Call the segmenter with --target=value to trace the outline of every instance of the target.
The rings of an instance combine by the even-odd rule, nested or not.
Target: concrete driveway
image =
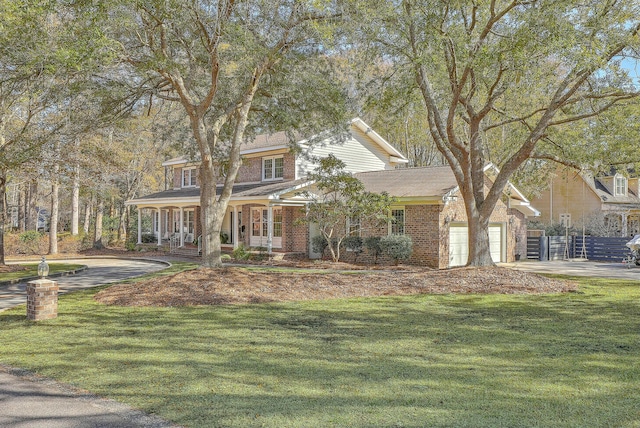
[[[621,263],[587,261],[579,260],[571,260],[569,261],[548,261],[544,262],[536,261],[523,261],[511,263],[502,263],[498,266],[506,267],[529,272],[560,274],[591,277],[624,279],[635,280],[640,280],[640,267],[634,265],[628,266]]]

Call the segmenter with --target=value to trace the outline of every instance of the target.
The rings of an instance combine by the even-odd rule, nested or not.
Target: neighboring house
[[[640,184],[638,178],[629,178],[620,174],[598,177],[588,172],[581,172],[567,169],[560,171],[552,178],[548,189],[532,201],[541,213],[540,220],[546,224],[559,224],[575,228],[579,230],[584,226],[588,229],[601,228],[597,233],[613,236],[633,236],[640,233]]]
[[[303,141],[298,143],[307,154],[321,158],[331,153],[345,162],[347,171],[355,173],[368,189],[377,192],[386,191],[398,199],[392,211],[396,221],[380,234],[405,233],[414,240],[414,254],[409,262],[441,268],[466,264],[466,217],[462,201],[457,199],[457,185],[449,167],[403,169],[408,160],[360,119],[351,121],[350,137],[345,142],[330,138],[310,147]],[[262,247],[269,251],[320,257],[312,252],[311,239],[319,233],[317,227],[301,224],[295,221],[304,216],[304,208],[309,200],[302,195],[313,184],[305,177],[315,166],[308,156],[291,154],[289,142],[284,133],[258,137],[241,148],[244,162],[239,171],[222,229],[223,249],[230,250],[242,244],[249,247]],[[127,205],[137,205],[140,217],[142,210],[151,210],[153,214],[153,232],[159,245],[171,237],[177,246],[188,246],[201,235],[200,216],[200,192],[197,174],[197,164],[177,157],[162,164],[173,169],[173,188],[168,190],[128,201]],[[515,190],[505,199],[510,206],[500,201],[492,218],[491,231],[495,261],[512,261],[515,254],[526,254],[526,232],[525,215],[534,214],[525,197]],[[142,231],[139,227],[137,241],[141,243]]]

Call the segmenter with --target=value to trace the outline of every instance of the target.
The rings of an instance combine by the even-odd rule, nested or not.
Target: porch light
[[[454,195],[447,195],[443,196],[443,201],[446,205],[448,203],[457,201],[458,197]]]
[[[38,265],[38,276],[42,279],[46,278],[46,277],[49,273],[49,266],[46,261],[44,256],[42,256],[42,260],[41,261]]]

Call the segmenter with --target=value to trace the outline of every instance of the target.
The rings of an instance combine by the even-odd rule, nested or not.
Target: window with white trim
[[[614,180],[615,180],[614,189],[614,196],[626,196],[627,192],[627,188],[628,186],[626,177],[622,176],[616,176]]]
[[[188,168],[183,168],[182,171],[182,187],[195,187],[196,185],[196,178],[197,174],[196,167],[190,167]]]
[[[361,226],[360,217],[356,216],[349,218],[347,222],[347,226],[348,236],[361,236]]]
[[[561,214],[560,215],[560,225],[563,227],[571,227],[571,214],[569,213],[563,213]]]
[[[404,207],[396,207],[391,209],[391,218],[389,228],[389,235],[405,235],[405,211]]]
[[[269,157],[262,158],[262,168],[263,172],[262,175],[263,181],[268,181],[282,179],[284,175],[284,161],[283,156],[275,156]]]

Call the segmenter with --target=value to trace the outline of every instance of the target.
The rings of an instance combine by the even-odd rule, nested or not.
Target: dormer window
[[[282,179],[284,175],[284,161],[283,156],[275,156],[273,157],[266,157],[262,159],[263,175],[262,173],[263,181],[268,181]]]
[[[188,168],[183,168],[182,171],[182,187],[195,187],[196,185],[196,167],[190,167]]]
[[[623,176],[619,176],[617,174],[614,180],[614,196],[626,196],[627,194],[627,189],[628,187],[627,182],[627,178]]]

